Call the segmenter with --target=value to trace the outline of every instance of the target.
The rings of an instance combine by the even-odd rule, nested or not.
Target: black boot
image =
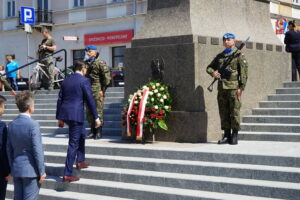
[[[93,139],[97,140],[101,138],[102,138],[102,126],[100,126],[100,127],[95,129],[95,138]]]
[[[90,134],[85,138],[89,139],[94,139],[96,135],[95,134],[95,123],[92,123],[91,126]]]
[[[237,130],[233,130],[232,135],[232,137],[229,143],[232,145],[234,145],[238,144],[238,131]]]
[[[231,129],[225,129],[224,132],[224,136],[220,141],[219,139],[218,144],[225,144],[229,143],[229,142],[231,139]]]

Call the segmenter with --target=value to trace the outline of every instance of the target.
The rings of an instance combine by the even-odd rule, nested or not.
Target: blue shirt
[[[6,72],[8,72],[19,68],[19,66],[17,62],[16,61],[13,61],[9,62],[6,66]],[[9,74],[7,74],[7,77],[16,77],[17,75],[17,71],[13,72]]]

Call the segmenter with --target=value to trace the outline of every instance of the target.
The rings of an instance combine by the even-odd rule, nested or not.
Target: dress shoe
[[[233,145],[237,145],[238,143],[238,131],[237,130],[233,130],[232,135],[232,137],[230,141],[229,140],[229,144]]]
[[[70,182],[79,181],[80,179],[80,178],[73,176],[63,176],[63,182],[69,181]]]
[[[225,129],[224,132],[224,136],[220,141],[219,139],[218,144],[226,144],[230,142],[231,140],[231,129]]]
[[[88,168],[86,167],[90,166],[90,163],[86,162],[80,162],[82,163],[77,163],[76,166],[77,169]]]

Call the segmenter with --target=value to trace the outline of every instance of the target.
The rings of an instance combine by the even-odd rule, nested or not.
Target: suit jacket
[[[67,121],[69,120],[79,122],[84,122],[84,102],[86,101],[89,107],[93,114],[95,120],[98,118],[98,113],[97,113],[95,101],[92,95],[91,86],[90,80],[79,73],[75,73],[65,79],[62,84],[57,103],[56,119],[61,120]]]
[[[300,32],[296,32],[292,30],[287,32],[286,31],[284,42],[286,45],[286,51],[289,52],[296,52],[300,51]]]
[[[0,179],[1,179],[9,175],[10,171],[9,163],[8,160],[6,147],[7,145],[7,127],[5,123],[1,121],[0,122]]]
[[[11,173],[13,177],[39,177],[45,173],[44,159],[44,155],[41,137],[40,130],[38,122],[34,120],[30,117],[26,115],[20,115],[15,119],[9,123],[8,128],[8,132],[7,149],[9,161],[11,169]]]

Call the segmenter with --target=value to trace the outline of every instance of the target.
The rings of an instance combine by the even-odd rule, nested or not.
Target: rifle
[[[219,74],[220,73],[222,78],[225,78],[230,76],[231,74],[231,72],[227,70],[226,69],[226,68],[231,62],[236,55],[236,52],[230,56],[223,64],[218,70]],[[218,80],[221,81],[221,79],[215,78],[214,79],[207,89],[209,89],[207,90],[211,92],[213,91],[213,87],[214,83]],[[242,50],[249,40],[250,38],[249,36],[245,41],[244,40],[238,48],[238,50]]]

